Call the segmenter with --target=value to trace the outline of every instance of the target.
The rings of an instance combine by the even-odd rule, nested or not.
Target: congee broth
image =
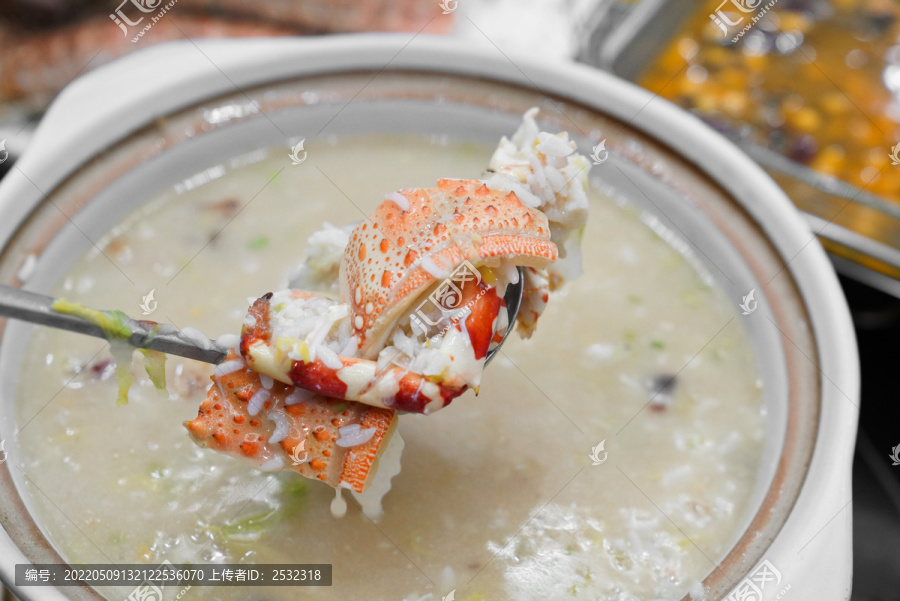
[[[182,423],[195,417],[210,383],[211,366],[172,356],[167,362],[168,396],[160,396],[138,365],[128,405],[119,407],[107,342],[56,330],[36,328],[25,350],[17,394],[18,442],[30,500],[46,534],[70,563],[332,563],[332,587],[194,587],[183,599],[440,599],[454,589],[456,600],[601,599],[679,599],[725,555],[746,521],[762,455],[764,407],[755,358],[734,305],[704,272],[661,239],[632,205],[603,196],[595,186],[583,241],[585,274],[556,293],[531,340],[511,337],[485,373],[477,397],[470,391],[435,415],[402,415],[398,427],[405,444],[401,468],[383,502],[384,516],[374,523],[353,502],[341,520],[331,516],[332,488],[292,473],[262,473],[245,463],[192,444]],[[205,177],[185,181],[150,200],[110,231],[96,248],[81,256],[52,293],[89,306],[116,308],[141,318],[141,300],[153,289],[157,308],[146,318],[197,328],[211,336],[240,331],[249,297],[285,287],[291,268],[303,258],[307,237],[327,222],[339,225],[358,221],[381,201],[386,191],[431,185],[442,176],[479,178],[493,149],[440,138],[380,135],[339,137],[307,143],[308,160],[292,166],[281,146],[237,158]],[[128,596],[132,586],[100,590],[111,599]]]

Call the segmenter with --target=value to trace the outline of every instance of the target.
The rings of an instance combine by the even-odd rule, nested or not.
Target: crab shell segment
[[[199,446],[251,461],[259,468],[269,471],[287,469],[336,487],[349,488],[357,492],[363,492],[376,472],[379,457],[395,430],[397,419],[396,412],[362,404],[331,399],[312,394],[298,394],[303,401],[287,404],[299,396],[294,387],[276,381],[266,390],[258,373],[245,367],[223,375],[212,375],[213,383],[200,407],[196,418],[184,423],[191,437]],[[371,437],[361,444],[349,447],[341,446],[342,428],[356,424]],[[250,407],[252,400],[262,389],[265,402],[256,410]],[[226,359],[226,363],[241,359],[232,352]]]
[[[469,388],[463,380],[443,374],[427,376],[394,364],[388,364],[380,368],[375,360],[337,355],[337,362],[327,362],[320,356],[314,356],[304,340],[280,336],[273,332],[272,294],[267,294],[255,301],[250,307],[241,336],[240,352],[251,368],[280,382],[296,386],[330,398],[363,403],[375,407],[408,412],[428,414],[443,408]],[[462,300],[468,308],[465,318],[448,324],[469,341],[470,349],[460,349],[466,353],[472,352],[480,370],[494,336],[494,324],[505,303],[498,296],[495,288],[483,282],[464,288]],[[291,291],[290,296],[296,299],[309,299],[317,295],[303,291]]]
[[[498,265],[504,258],[517,265],[542,269],[557,260],[558,249],[550,239],[548,220],[542,212],[524,205],[514,193],[493,190],[480,180],[441,179],[434,188],[402,190],[388,195],[368,221],[356,227],[350,237],[340,269],[340,296],[349,303],[354,335],[359,336],[361,355],[372,359],[383,347],[394,325],[410,312],[417,300],[467,260],[475,267]]]

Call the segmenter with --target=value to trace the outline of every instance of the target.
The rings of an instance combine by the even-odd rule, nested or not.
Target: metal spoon
[[[518,273],[518,281],[514,284],[509,284],[505,292],[504,299],[507,308],[508,320],[508,324],[507,329],[499,343],[492,349],[487,352],[485,362],[485,366],[488,364],[500,349],[515,328],[517,316],[520,310],[523,297],[524,285],[524,271],[522,267],[517,267]]]
[[[217,364],[224,360],[228,350],[220,347],[215,341],[197,336],[187,336],[175,326],[149,321],[129,318],[127,325],[132,330],[128,342],[135,347],[155,350],[213,364]],[[108,338],[103,329],[79,317],[60,313],[52,309],[55,298],[6,285],[0,285],[0,316],[57,328],[101,338]],[[485,364],[489,363],[512,331],[521,305],[523,290],[523,273],[520,267],[518,283],[508,285],[504,298],[509,316],[509,325],[502,340],[492,349],[487,352]]]
[[[54,298],[7,285],[0,285],[0,315],[29,322],[102,338],[107,338],[107,334],[98,326],[79,317],[58,312],[53,309]],[[212,340],[206,339],[206,344],[186,336],[175,327],[167,324],[129,318],[127,324],[133,333],[127,340],[132,346],[156,350],[214,364],[221,362],[227,354],[227,349],[222,349]]]

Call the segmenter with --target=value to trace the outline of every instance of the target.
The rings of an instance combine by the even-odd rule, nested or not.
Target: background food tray
[[[848,276],[900,298],[900,202],[881,197],[847,182],[827,176],[809,167],[727,131],[722,132],[757,161],[789,194],[831,255],[838,270]],[[581,50],[579,60],[636,82],[659,59],[678,33],[698,12],[707,10],[707,4],[689,0],[640,0],[636,2],[619,2],[614,0],[599,7],[595,23]],[[887,158],[895,141],[884,140],[884,153]]]

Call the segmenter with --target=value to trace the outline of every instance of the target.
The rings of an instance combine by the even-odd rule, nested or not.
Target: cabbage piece
[[[133,357],[133,347],[127,342],[120,339],[112,339],[109,341],[110,347],[110,351],[115,367],[115,376],[118,384],[117,401],[117,405],[126,405],[128,402],[128,394],[131,386],[135,379],[130,370]]]
[[[79,303],[75,303],[61,299],[56,299],[50,307],[57,313],[75,316],[80,318],[101,328],[107,340],[119,339],[128,340],[133,333],[128,323],[130,319],[126,314],[119,310],[101,311],[88,308]]]
[[[64,299],[56,299],[51,307],[57,313],[75,316],[101,328],[110,345],[110,350],[115,366],[115,376],[118,384],[117,405],[125,405],[128,401],[128,392],[135,379],[130,370],[134,349],[128,341],[133,333],[129,323],[130,317],[120,310],[102,311],[88,308],[79,303],[70,302]],[[159,392],[166,393],[165,361],[167,356],[162,352],[149,349],[137,349],[144,355],[144,367],[151,381]]]
[[[255,514],[224,526],[219,532],[227,539],[238,542],[251,542],[259,539],[264,533],[283,520],[292,516],[302,505],[306,495],[306,482],[301,479],[296,479],[285,484],[281,492],[281,498],[278,507]]]
[[[150,349],[143,349],[137,349],[144,355],[144,367],[147,374],[157,390],[162,393],[167,393],[165,366],[167,355],[163,352]]]

